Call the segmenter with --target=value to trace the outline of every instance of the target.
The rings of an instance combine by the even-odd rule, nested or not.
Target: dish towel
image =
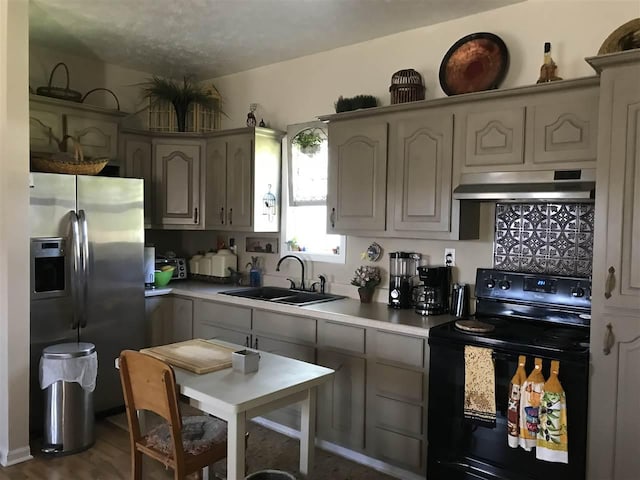
[[[566,400],[565,393],[558,379],[559,367],[559,362],[555,360],[551,362],[551,373],[549,378],[545,384],[539,413],[540,419],[540,427],[537,438],[536,453],[536,458],[542,460],[561,463],[568,463],[568,445],[567,422]]]
[[[520,427],[519,420],[521,389],[527,377],[525,369],[526,357],[520,354],[518,361],[518,366],[510,384],[509,393],[507,417],[508,435],[508,445],[513,448],[517,448],[519,444],[519,433]]]
[[[495,427],[496,420],[495,377],[494,362],[492,357],[493,351],[489,349],[467,345],[464,347],[465,365],[464,418],[482,423],[487,426],[491,426]]]
[[[534,365],[534,369],[524,383],[521,390],[519,421],[520,425],[519,440],[519,445],[527,451],[531,451],[536,445],[539,426],[539,410],[544,384],[544,378],[541,371],[542,365],[542,359],[535,358]]]

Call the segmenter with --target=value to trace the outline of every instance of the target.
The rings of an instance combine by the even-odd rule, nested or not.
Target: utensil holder
[[[259,366],[260,354],[257,352],[249,350],[242,350],[240,351],[232,352],[232,366],[233,370],[243,373],[249,373],[257,371]]]

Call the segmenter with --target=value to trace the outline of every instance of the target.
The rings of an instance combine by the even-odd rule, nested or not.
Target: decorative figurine
[[[247,116],[246,125],[249,127],[255,127],[257,123],[256,116],[255,118],[254,112],[256,111],[257,105],[258,104],[253,103],[251,104],[250,105],[250,111]]]

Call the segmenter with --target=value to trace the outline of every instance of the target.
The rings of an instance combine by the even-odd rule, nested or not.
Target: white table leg
[[[245,445],[246,423],[246,416],[244,411],[229,419],[227,425],[228,429],[227,452],[227,480],[244,480],[245,476]]]
[[[312,387],[307,392],[307,398],[301,404],[301,422],[300,445],[300,472],[305,475],[309,474],[313,467],[314,462],[315,444],[315,433],[316,387]]]

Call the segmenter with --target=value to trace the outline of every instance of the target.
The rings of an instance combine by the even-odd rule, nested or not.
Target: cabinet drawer
[[[276,340],[261,336],[254,336],[254,347],[260,350],[268,352],[310,363],[315,363],[315,348],[284,341]]]
[[[321,322],[318,327],[318,344],[324,346],[361,353],[365,353],[365,329],[341,324],[337,324],[330,322]]]
[[[309,343],[316,343],[316,320],[301,317],[270,312],[259,310],[253,310],[253,330],[257,333],[261,333],[273,336],[284,337]]]
[[[376,426],[385,427],[396,430],[400,430],[409,434],[422,435],[423,417],[423,410],[421,406],[409,404],[381,396],[376,396]]]
[[[247,308],[228,305],[214,302],[204,301],[200,301],[196,303],[196,309],[195,318],[197,322],[202,323],[226,326],[242,330],[251,330],[251,309]]]
[[[225,341],[243,346],[248,346],[249,338],[249,334],[243,332],[205,324],[196,324],[195,329],[196,337],[204,339],[216,339]]]
[[[393,432],[380,428],[375,428],[375,456],[378,458],[387,459],[394,463],[416,470],[422,469],[426,455],[423,452],[422,440]]]
[[[377,331],[376,334],[376,357],[382,359],[422,368],[424,356],[424,339]]]
[[[424,373],[400,368],[387,365],[376,363],[374,367],[373,380],[376,392],[388,396],[418,403],[424,402]]]

